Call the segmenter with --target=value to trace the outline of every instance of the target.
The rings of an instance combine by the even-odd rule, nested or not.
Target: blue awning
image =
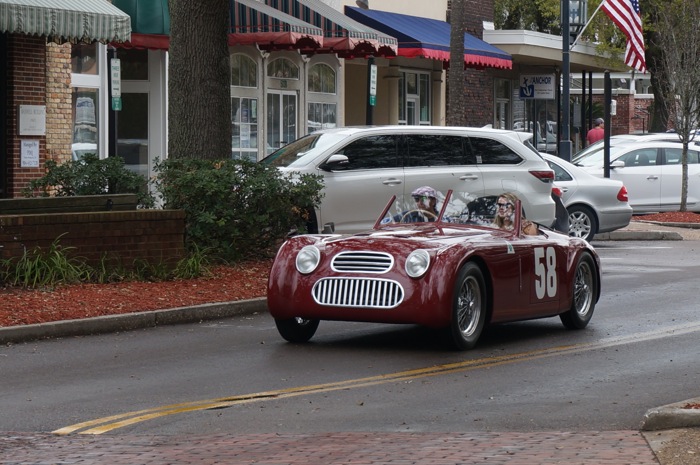
[[[346,15],[359,22],[398,39],[398,56],[411,57],[421,57],[440,60],[448,62],[450,58],[450,24],[444,21],[370,9],[366,10],[355,7],[345,6]],[[488,67],[506,69],[512,69],[512,59],[509,54],[465,32],[464,45],[464,55],[465,65],[469,67],[483,68]]]

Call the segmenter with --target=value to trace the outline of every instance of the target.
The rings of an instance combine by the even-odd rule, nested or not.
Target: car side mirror
[[[625,167],[625,162],[620,160],[616,160],[616,161],[610,163],[610,168],[612,169],[617,168],[621,168]]]
[[[322,170],[327,171],[331,171],[335,170],[342,169],[347,165],[349,164],[349,160],[347,156],[342,154],[333,154],[323,163],[318,167]]]

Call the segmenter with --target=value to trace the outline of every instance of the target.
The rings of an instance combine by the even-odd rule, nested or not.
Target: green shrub
[[[135,260],[130,267],[125,267],[118,258],[103,255],[96,267],[88,265],[84,258],[73,256],[74,247],[61,247],[59,236],[46,251],[40,247],[25,251],[21,257],[0,260],[0,285],[28,288],[53,288],[59,285],[83,283],[106,283],[128,281],[164,281],[178,279],[190,279],[211,275],[208,256],[197,249],[188,256],[183,258],[173,267],[162,262],[154,263],[139,259]]]
[[[139,194],[139,205],[143,208],[152,208],[155,204],[153,196],[149,193],[146,178],[126,168],[122,157],[110,157],[100,160],[96,154],[87,154],[78,161],[70,161],[60,164],[53,160],[46,160],[46,174],[40,178],[32,180],[21,192],[28,198],[36,195],[47,196],[51,195],[60,196],[91,195],[133,193]]]
[[[2,261],[2,270],[0,270],[0,281],[10,285],[31,288],[53,287],[58,284],[70,284],[88,281],[91,275],[91,270],[82,259],[70,256],[70,252],[75,248],[63,248],[59,243],[59,236],[46,251],[38,247],[30,251],[25,250],[22,256],[16,259],[7,259]]]
[[[274,167],[242,160],[170,159],[157,163],[155,169],[158,173],[156,184],[166,208],[183,209],[186,213],[186,232],[188,247],[191,251],[193,244],[224,260],[231,261],[268,257],[275,252],[280,243],[292,229],[305,231],[309,210],[319,205],[321,200],[322,178],[316,175],[303,175],[292,178],[285,176]]]

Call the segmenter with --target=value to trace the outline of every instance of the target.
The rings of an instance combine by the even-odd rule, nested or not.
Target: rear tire
[[[573,284],[573,297],[571,307],[567,312],[560,315],[560,318],[564,326],[569,329],[582,329],[586,327],[592,317],[595,307],[599,283],[593,259],[589,253],[584,252],[580,257],[576,267]]]
[[[481,269],[474,263],[470,262],[464,265],[459,272],[455,284],[452,307],[452,320],[449,330],[453,347],[458,350],[469,350],[475,346],[484,328],[487,314],[487,296],[485,283]]]
[[[307,319],[296,317],[295,318],[285,319],[275,319],[275,323],[279,333],[286,341],[293,343],[304,343],[309,341],[314,335],[319,325],[319,320],[315,319]]]
[[[584,206],[575,205],[567,209],[569,214],[569,235],[572,237],[578,237],[590,242],[597,232],[598,228],[597,220],[592,210]]]

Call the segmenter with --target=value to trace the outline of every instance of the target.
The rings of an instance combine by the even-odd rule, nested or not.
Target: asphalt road
[[[468,352],[446,351],[438,333],[417,327],[323,322],[311,344],[297,346],[283,342],[268,315],[263,313],[194,324],[176,325],[110,334],[30,342],[0,347],[0,431],[49,431],[118,434],[313,433],[335,431],[436,432],[637,430],[647,409],[696,396],[700,367],[696,344],[700,327],[696,314],[699,242],[596,242],[604,267],[603,296],[587,330],[567,332],[557,318],[491,327],[475,350]]]

